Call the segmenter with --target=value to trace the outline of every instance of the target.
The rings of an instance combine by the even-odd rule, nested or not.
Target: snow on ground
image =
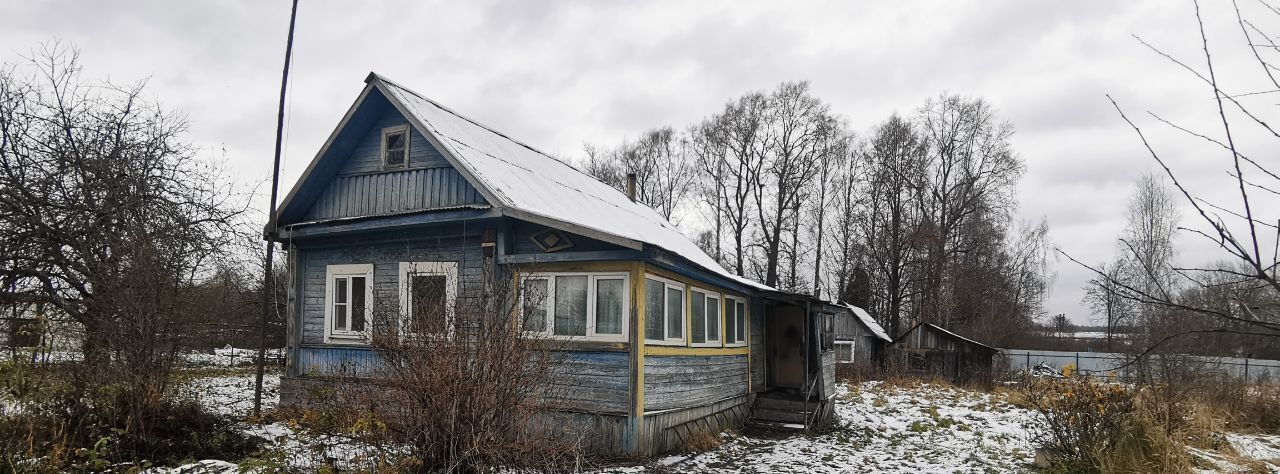
[[[1029,470],[1035,451],[1030,430],[1036,419],[1032,412],[1009,405],[1003,396],[936,386],[898,387],[876,382],[869,382],[851,387],[841,387],[836,410],[838,427],[828,433],[808,436],[797,435],[778,438],[755,434],[726,436],[723,445],[712,451],[684,458],[673,456],[658,461],[662,468],[680,472],[1018,472]]]
[[[195,399],[208,409],[217,413],[234,417],[242,417],[251,413],[253,405],[253,398],[256,374],[252,369],[243,369],[217,375],[192,378],[180,387],[182,393]],[[278,371],[269,370],[264,375],[262,405],[263,410],[273,409],[279,400],[279,391],[280,375]]]
[[[1003,395],[933,385],[905,386],[868,382],[839,388],[836,408],[837,426],[829,432],[812,435],[788,435],[767,433],[723,434],[723,445],[705,453],[664,456],[647,465],[615,466],[599,472],[613,473],[657,471],[672,472],[809,472],[822,473],[855,472],[919,473],[964,472],[1030,472],[1035,450],[1031,434],[1039,422],[1035,413],[1008,404]],[[241,421],[241,431],[264,438],[277,466],[306,470],[328,464],[353,468],[388,453],[341,436],[314,435],[280,422],[266,424]],[[213,410],[242,420],[252,409],[254,373],[246,367],[192,378],[182,388]],[[1263,460],[1270,472],[1280,474],[1280,436],[1227,434],[1226,438],[1240,456],[1192,449],[1191,453],[1213,469],[1200,472],[1245,472],[1251,460]],[[246,467],[215,460],[206,460],[184,466],[147,471],[156,474],[211,473],[239,473]],[[264,379],[264,409],[272,409],[278,400],[279,373],[268,373]]]
[[[1209,469],[1196,469],[1200,473],[1221,472],[1261,472],[1280,473],[1280,436],[1270,435],[1227,433],[1225,438],[1235,452],[1236,456],[1229,456],[1222,453],[1189,447],[1188,452]]]

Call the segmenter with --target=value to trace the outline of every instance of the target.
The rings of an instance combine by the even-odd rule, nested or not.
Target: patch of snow
[[[168,468],[154,468],[141,471],[145,474],[239,474],[241,470],[238,465],[226,461],[218,460],[203,460],[200,461],[176,467]]]
[[[249,415],[252,409],[256,373],[246,372],[215,376],[194,378],[180,387],[183,394],[194,398],[210,411],[234,417],[243,417]],[[262,406],[265,411],[275,407],[279,399],[280,374],[268,372],[263,376],[263,387]]]
[[[926,472],[1018,472],[1031,470],[1035,447],[1032,442],[1032,429],[1038,422],[1034,413],[1008,404],[1002,396],[950,388],[925,385],[912,388],[890,386],[877,382],[869,382],[851,387],[840,386],[836,398],[837,428],[823,434],[789,436],[778,439],[753,435],[730,435],[719,448],[668,464],[669,457],[659,462],[677,472],[802,472],[825,473],[883,472],[917,473]]]

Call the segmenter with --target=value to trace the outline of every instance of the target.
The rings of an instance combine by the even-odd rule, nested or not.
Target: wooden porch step
[[[752,420],[748,421],[747,426],[750,428],[772,431],[795,432],[803,432],[805,429],[804,424],[796,423],[776,422],[756,420]]]
[[[805,415],[803,411],[782,410],[763,408],[756,408],[752,413],[752,419],[755,420],[770,422],[793,423],[803,424],[805,420]]]
[[[795,398],[778,396],[761,395],[756,400],[754,406],[757,409],[783,410],[792,411],[805,411],[806,405],[804,401]],[[808,409],[812,411],[815,407],[815,403],[808,403]]]

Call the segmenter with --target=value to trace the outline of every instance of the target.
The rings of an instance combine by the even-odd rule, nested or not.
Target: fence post
[[[1030,362],[1030,351],[1026,352],[1026,360],[1025,369],[1028,371],[1032,370],[1031,369]]]
[[[1075,372],[1076,374],[1080,374],[1082,373],[1082,369],[1080,363],[1080,355],[1077,351],[1075,354]]]
[[[1244,362],[1244,383],[1247,385],[1249,381],[1249,359],[1245,357]]]

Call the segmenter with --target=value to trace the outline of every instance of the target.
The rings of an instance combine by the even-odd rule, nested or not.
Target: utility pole
[[[260,417],[264,373],[265,369],[266,337],[269,319],[273,311],[274,278],[273,274],[274,240],[278,232],[276,217],[277,196],[282,145],[287,86],[295,27],[298,0],[293,0],[292,4],[280,92],[270,198],[270,203],[267,228],[264,234],[266,246],[265,270],[262,303],[262,312],[259,328],[259,338],[254,395],[253,416]]]

